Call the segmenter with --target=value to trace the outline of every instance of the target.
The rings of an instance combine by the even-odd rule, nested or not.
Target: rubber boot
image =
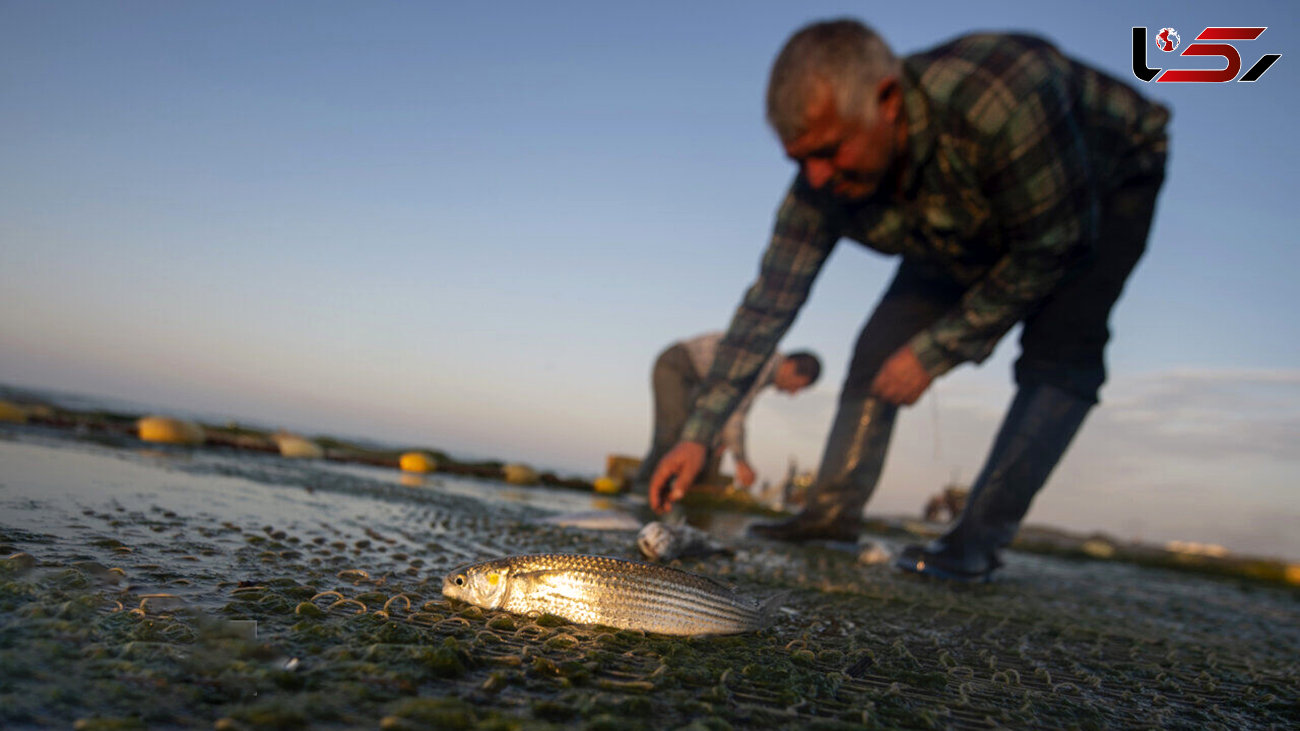
[[[1077,432],[1093,403],[1051,385],[1031,385],[1019,390],[1005,418],[983,469],[972,487],[965,509],[956,523],[945,535],[925,546],[911,545],[904,549],[895,564],[899,569],[955,580],[986,581],[1001,564],[997,553],[1011,542],[1036,493],[1041,489]]]
[[[752,525],[749,530],[755,535],[773,540],[800,541],[813,539],[856,541],[862,522],[862,510],[877,485],[894,425],[897,407],[874,398],[867,398],[841,402],[835,417],[815,483],[810,489],[804,508],[799,514],[780,522]]]

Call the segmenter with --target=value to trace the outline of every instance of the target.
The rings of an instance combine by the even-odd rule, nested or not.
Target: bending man
[[[651,484],[651,506],[662,511],[690,488],[712,437],[797,314],[827,256],[841,236],[902,259],[895,275],[859,336],[813,490],[804,511],[783,523],[755,526],[756,534],[775,539],[854,538],[880,473],[898,406],[913,404],[936,378],[965,361],[982,362],[1014,324],[1024,323],[1015,375],[1018,391],[960,517],[946,535],[927,546],[911,546],[899,557],[899,568],[956,579],[985,579],[999,564],[997,552],[1011,541],[1024,514],[1094,404],[1105,377],[1103,354],[1111,309],[1142,253],[1165,170],[1168,111],[1112,77],[1065,56],[1042,39],[1022,35],[984,34],[966,36],[900,60],[875,32],[854,20],[812,24],[792,36],[774,63],[767,92],[767,117],[799,171],[780,209],[759,275],[736,312],[681,441],[659,464]]]

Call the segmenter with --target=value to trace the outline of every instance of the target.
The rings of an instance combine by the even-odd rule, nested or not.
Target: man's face
[[[797,393],[809,385],[809,379],[798,373],[793,363],[784,361],[776,370],[773,376],[773,384],[777,390],[792,395]]]
[[[847,200],[862,200],[874,194],[892,167],[900,147],[900,134],[901,92],[895,79],[885,79],[878,89],[879,103],[877,118],[868,124],[856,119],[845,119],[837,109],[830,86],[818,80],[808,108],[805,134],[785,144],[787,155],[799,164],[805,178],[815,190],[827,189],[837,197]]]

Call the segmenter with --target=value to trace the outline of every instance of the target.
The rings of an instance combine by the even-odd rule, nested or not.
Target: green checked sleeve
[[[813,195],[800,178],[796,178],[778,211],[771,240],[763,256],[758,277],[745,294],[720,345],[703,390],[683,430],[682,440],[710,444],[770,357],[781,338],[793,322],[823,264],[839,237],[838,229],[811,199]]]
[[[1060,56],[1040,56],[1031,63],[1024,63],[1016,76],[988,92],[1008,100],[1001,111],[996,102],[981,106],[981,113],[1000,119],[980,166],[983,189],[1008,250],[967,292],[958,306],[912,339],[909,344],[928,373],[937,377],[964,361],[983,361],[1006,332],[1036,304],[1054,290],[1071,269],[1087,256],[1095,240],[1097,210],[1094,162],[1090,160],[1074,99],[1055,65]]]

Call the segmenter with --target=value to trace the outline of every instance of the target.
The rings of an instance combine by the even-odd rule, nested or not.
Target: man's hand
[[[911,405],[917,401],[933,380],[909,346],[905,345],[890,356],[885,362],[872,383],[871,393],[890,403],[898,405]]]
[[[681,441],[661,459],[652,476],[649,491],[650,506],[658,515],[668,511],[674,502],[683,498],[705,464],[708,451],[704,445],[696,442]],[[669,489],[669,478],[677,476]]]
[[[735,465],[736,477],[736,481],[746,488],[750,487],[755,482],[755,474],[751,466],[745,460],[736,460]]]

